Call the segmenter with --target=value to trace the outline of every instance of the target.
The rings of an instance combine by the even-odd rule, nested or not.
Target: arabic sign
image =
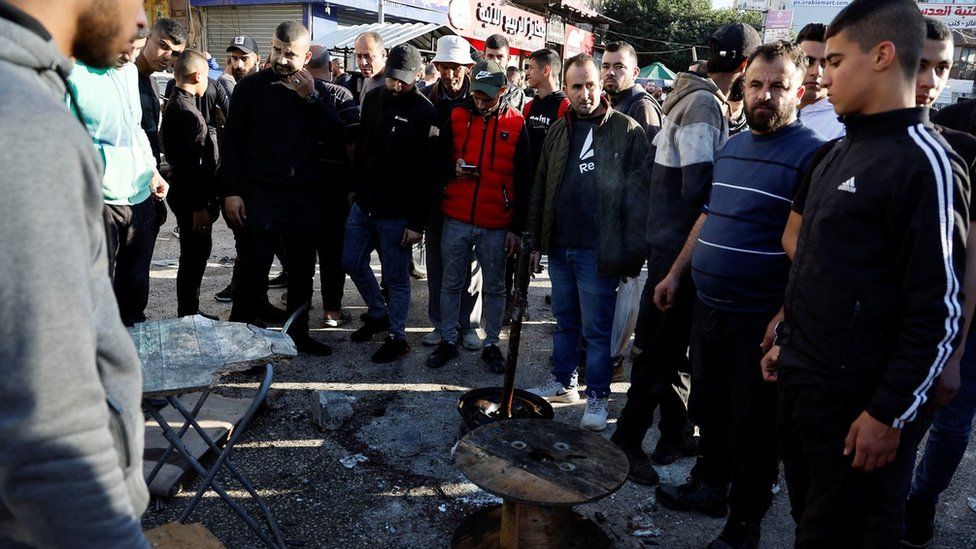
[[[818,7],[844,7],[850,3],[850,0],[793,0],[792,5],[795,6]]]
[[[449,7],[448,18],[450,26],[462,36],[483,41],[489,36],[496,33],[506,35],[512,48],[531,51],[545,47],[546,23],[545,18],[511,6],[488,0],[451,0]]]
[[[793,19],[793,10],[789,9],[782,10],[769,10],[766,17],[765,28],[768,29],[788,29],[791,27]]]
[[[564,51],[564,57],[567,59],[581,53],[592,55],[594,50],[595,38],[593,33],[566,23],[566,41]]]
[[[736,8],[748,11],[766,11],[768,4],[768,0],[742,0],[737,4]]]
[[[766,44],[778,41],[790,41],[791,36],[791,32],[790,28],[767,28],[764,33],[763,43]]]
[[[939,20],[951,28],[964,29],[971,29],[976,28],[976,6],[972,5],[928,4],[920,4],[919,7],[921,11],[922,15],[932,17]]]

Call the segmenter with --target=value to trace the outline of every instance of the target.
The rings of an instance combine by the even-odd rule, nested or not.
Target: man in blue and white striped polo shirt
[[[776,388],[771,384],[764,384],[759,366],[766,329],[781,306],[790,266],[781,241],[793,198],[812,156],[823,144],[823,139],[797,119],[796,108],[803,91],[802,81],[807,61],[801,49],[785,41],[762,45],[749,59],[745,74],[745,108],[750,130],[732,137],[716,154],[711,195],[679,258],[691,272],[697,291],[691,336],[692,386],[690,412],[701,431],[700,454],[692,479],[687,485],[658,487],[658,500],[668,508],[697,511],[714,516],[730,515],[719,540],[735,547],[752,547],[758,543],[761,521],[770,503],[772,487],[778,476],[775,425]],[[664,306],[670,301],[665,293],[654,297]]]

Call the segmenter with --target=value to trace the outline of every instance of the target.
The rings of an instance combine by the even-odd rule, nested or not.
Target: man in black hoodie
[[[909,0],[854,0],[829,25],[826,46],[827,65],[822,80],[839,115],[844,116],[848,135],[834,145],[808,176],[806,199],[794,202],[794,210],[803,215],[776,343],[763,360],[764,375],[779,384],[779,433],[799,547],[848,546],[895,547],[900,544],[906,488],[916,456],[917,430],[926,426],[928,393],[962,337],[962,305],[960,297],[968,220],[969,179],[962,161],[930,125],[925,109],[915,107],[915,80],[926,34],[925,24],[916,4]]]
[[[421,240],[429,212],[433,185],[433,164],[428,161],[421,162],[419,169],[406,169],[421,159],[429,159],[438,154],[439,133],[436,111],[430,101],[416,89],[416,80],[423,63],[419,51],[409,44],[393,47],[387,60],[385,87],[371,90],[363,101],[362,130],[357,149],[356,170],[361,176],[356,181],[354,202],[349,213],[343,251],[343,265],[369,308],[365,325],[351,335],[352,341],[363,342],[382,332],[388,332],[387,339],[371,359],[376,363],[392,363],[409,352],[405,331],[410,298],[410,279],[409,272],[412,246]],[[374,247],[378,249],[385,283],[389,291],[389,300],[385,303],[370,265],[370,256]]]

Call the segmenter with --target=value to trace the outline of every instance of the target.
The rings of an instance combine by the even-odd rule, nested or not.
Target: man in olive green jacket
[[[581,54],[567,61],[565,88],[573,108],[550,128],[544,143],[529,208],[529,225],[533,239],[532,269],[541,273],[540,256],[547,253],[552,290],[552,310],[558,324],[553,343],[553,366],[549,380],[543,386],[529,390],[554,402],[577,402],[576,371],[581,339],[585,337],[587,404],[580,426],[601,431],[606,425],[612,366],[610,338],[619,279],[638,276],[646,254],[644,231],[646,226],[649,176],[646,167],[648,147],[644,131],[634,120],[614,110],[603,96],[599,70],[591,56]]]

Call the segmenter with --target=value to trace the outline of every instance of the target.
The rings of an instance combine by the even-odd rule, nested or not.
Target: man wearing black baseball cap
[[[476,63],[471,73],[471,98],[453,109],[443,131],[442,140],[451,157],[445,167],[449,179],[444,189],[441,210],[444,220],[441,242],[443,273],[440,308],[442,341],[427,359],[427,367],[441,368],[458,355],[457,342],[461,295],[469,269],[472,248],[481,267],[483,279],[483,324],[486,336],[481,357],[490,372],[503,373],[505,362],[498,345],[505,305],[505,259],[514,253],[524,222],[532,178],[531,153],[524,119],[518,111],[501,101],[508,84],[505,69],[491,60]]]
[[[372,357],[374,363],[391,363],[409,352],[405,331],[410,299],[410,263],[412,246],[421,240],[430,210],[435,168],[433,162],[417,160],[434,158],[438,153],[438,114],[430,101],[417,90],[416,81],[423,64],[419,51],[413,45],[403,44],[391,49],[385,65],[385,87],[372,90],[365,96],[362,107],[362,129],[356,149],[355,172],[359,175],[354,184],[354,201],[347,220],[342,264],[369,308],[365,324],[350,337],[355,342],[367,342],[376,334],[388,332],[385,342]],[[375,246],[379,252],[384,281],[389,291],[388,300],[384,300],[370,265],[370,253]],[[404,166],[415,166],[419,169],[403,170]]]
[[[222,85],[229,97],[233,92],[234,86],[245,77],[259,70],[260,57],[257,45],[251,37],[246,35],[234,36],[226,50],[228,54],[223,75],[217,81]]]
[[[729,128],[726,101],[734,80],[743,74],[747,58],[760,44],[759,32],[747,25],[734,23],[720,27],[711,37],[706,76],[690,72],[680,73],[663,106],[666,117],[656,141],[657,148],[651,177],[648,222],[646,237],[649,245],[648,278],[642,297],[639,323],[645,327],[639,333],[642,340],[634,343],[643,351],[635,360],[626,404],[620,415],[612,440],[626,452],[631,461],[630,479],[641,484],[655,484],[659,478],[640,445],[653,422],[654,409],[661,406],[660,439],[650,459],[665,466],[680,457],[697,455],[686,405],[681,395],[688,395],[685,374],[691,373],[688,351],[695,291],[688,268],[691,250],[684,247],[689,235],[698,236],[696,222],[709,195],[715,152],[728,140]],[[659,488],[658,499],[664,506],[688,509],[719,509],[713,513],[724,515],[725,499],[699,479],[687,486]]]

